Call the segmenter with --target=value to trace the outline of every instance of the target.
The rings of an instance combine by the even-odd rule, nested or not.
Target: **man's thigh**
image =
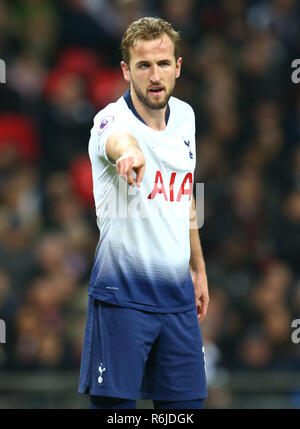
[[[156,400],[169,401],[183,401],[197,399],[202,399],[207,397],[204,354],[204,350],[200,326],[198,321],[196,309],[191,311],[179,313],[169,313],[162,315],[162,326],[160,334],[150,352],[146,368],[146,373],[143,388],[143,397]]]
[[[161,315],[128,308],[118,307],[90,298],[86,326],[82,355],[79,392],[97,396],[104,396],[129,399],[138,399],[145,369],[145,364],[148,358],[149,352],[159,333],[161,324]]]

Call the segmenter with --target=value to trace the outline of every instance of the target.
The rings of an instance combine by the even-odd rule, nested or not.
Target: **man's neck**
[[[131,96],[132,102],[136,111],[148,126],[155,130],[164,130],[166,127],[166,117],[168,106],[165,106],[164,108],[157,110],[149,108],[137,98],[136,94],[132,91],[130,92]]]

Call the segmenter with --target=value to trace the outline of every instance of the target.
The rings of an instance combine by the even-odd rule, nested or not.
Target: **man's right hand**
[[[119,158],[116,162],[116,168],[119,175],[126,178],[127,183],[134,186],[135,184],[139,187],[144,175],[145,169],[145,159],[142,151],[138,148],[134,148],[129,151],[131,152],[126,153]],[[133,171],[136,175],[135,182],[134,180]]]
[[[136,138],[127,133],[114,133],[108,139],[106,145],[106,152],[109,159],[113,162],[115,162],[117,172],[120,176],[125,177],[128,184],[140,186],[140,184],[143,178],[145,170],[145,157],[137,142]],[[133,172],[136,172],[136,179],[134,180]]]

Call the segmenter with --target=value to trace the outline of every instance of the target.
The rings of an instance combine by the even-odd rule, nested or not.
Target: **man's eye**
[[[140,68],[144,69],[148,67],[148,64],[140,64],[139,67]]]

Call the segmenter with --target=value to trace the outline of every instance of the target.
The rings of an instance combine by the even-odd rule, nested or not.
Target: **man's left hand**
[[[205,270],[204,270],[199,273],[192,273],[192,277],[194,285],[195,296],[197,312],[198,316],[199,323],[203,321],[204,317],[206,316],[209,300],[208,286],[207,282],[207,278]]]

